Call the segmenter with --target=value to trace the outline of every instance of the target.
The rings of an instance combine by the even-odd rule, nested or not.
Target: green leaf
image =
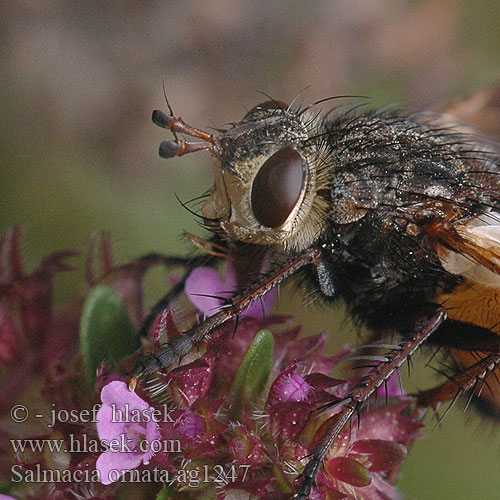
[[[157,495],[156,500],[168,500],[171,496],[174,491],[175,491],[173,487],[169,485],[168,486],[164,486],[159,492]]]
[[[119,297],[110,287],[100,285],[91,289],[85,301],[80,321],[80,347],[83,357],[84,368],[92,385],[95,380],[97,367],[104,361],[108,362],[111,369],[115,369],[120,360],[140,348],[135,329]]]
[[[238,417],[241,411],[241,406],[256,399],[260,394],[268,379],[272,368],[274,341],[272,333],[268,330],[260,330],[256,335],[248,350],[242,360],[231,389],[232,401],[231,413],[233,417]]]
[[[294,490],[289,481],[285,472],[281,468],[281,467],[276,464],[273,467],[273,471],[275,482],[275,488],[276,492],[290,495],[294,493]]]

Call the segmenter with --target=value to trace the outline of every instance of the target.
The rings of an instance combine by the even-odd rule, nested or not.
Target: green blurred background
[[[168,162],[158,159],[157,150],[166,133],[151,124],[151,109],[166,109],[162,88],[163,77],[174,112],[201,129],[239,120],[247,110],[265,99],[260,91],[287,102],[307,86],[310,100],[338,94],[359,94],[373,97],[376,103],[398,102],[413,108],[430,108],[500,82],[500,3],[496,0],[422,0],[413,2],[388,0],[285,1],[265,2],[248,0],[174,1],[96,1],[19,0],[2,2],[0,9],[0,118],[2,129],[0,140],[0,229],[21,224],[26,267],[33,269],[43,255],[60,248],[84,248],[91,234],[98,229],[110,229],[116,259],[122,262],[149,251],[183,253],[190,247],[181,236],[183,229],[203,235],[190,214],[180,206],[174,194],[186,201],[202,193],[211,183],[210,158],[202,153]],[[500,431],[470,410],[464,417],[458,405],[440,428],[416,445],[403,471],[401,487],[407,499],[500,499]],[[325,327],[338,335],[338,346],[345,341],[331,315],[313,309],[300,313],[311,334]],[[81,293],[81,272],[58,277],[56,287],[58,301],[72,300]],[[412,386],[424,386],[437,381],[421,355],[415,371],[429,376],[410,378]],[[152,278],[151,300],[161,292],[163,284]]]

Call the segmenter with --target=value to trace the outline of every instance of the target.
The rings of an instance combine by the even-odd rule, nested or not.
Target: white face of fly
[[[236,125],[220,138],[223,153],[215,162],[215,182],[208,200],[203,208],[203,216],[208,220],[218,220],[217,226],[229,236],[241,241],[278,247],[298,251],[310,246],[320,231],[326,216],[327,205],[317,194],[318,190],[324,188],[327,182],[325,169],[321,169],[322,155],[317,145],[307,141],[317,134],[317,123],[308,113],[295,114],[279,103],[273,106],[267,103],[253,109]]]

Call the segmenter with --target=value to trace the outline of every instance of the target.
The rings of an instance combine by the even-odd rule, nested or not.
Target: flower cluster
[[[0,433],[10,438],[65,442],[65,450],[44,447],[39,450],[3,450],[2,472],[7,479],[14,464],[25,474],[25,481],[14,482],[1,498],[59,500],[67,498],[116,500],[121,499],[257,498],[270,499],[292,498],[308,456],[337,410],[315,411],[318,407],[340,399],[359,382],[359,376],[333,379],[332,372],[352,351],[347,348],[331,356],[324,353],[326,334],[301,337],[301,327],[294,325],[293,318],[269,314],[275,294],[248,309],[241,317],[235,334],[233,324],[225,325],[171,370],[140,381],[134,393],[127,388],[127,376],[137,352],[136,331],[142,320],[142,280],[149,265],[167,263],[159,257],[114,267],[106,237],[101,239],[99,253],[93,240],[86,259],[89,294],[83,305],[70,306],[58,315],[54,312],[51,294],[53,273],[70,269],[62,262],[73,253],[61,252],[46,258],[38,271],[26,277],[20,263],[18,230],[5,235],[0,250],[3,257],[0,284],[0,355],[4,409],[16,404],[36,405],[46,417],[45,423],[27,421],[20,430],[0,425]],[[421,426],[408,399],[391,380],[385,395],[364,412],[358,425],[347,426],[330,449],[310,497],[315,499],[386,500],[400,498],[392,482]],[[235,271],[229,263],[223,278],[213,268],[196,268],[186,281],[185,296],[194,309],[191,320],[215,313],[223,304],[222,299],[238,287]],[[151,348],[180,334],[173,309],[164,309],[145,342]],[[100,402],[95,420],[50,419],[51,411],[74,410],[76,416]],[[69,480],[29,481],[30,473],[51,470],[69,471]],[[101,274],[96,278],[94,271],[96,254],[100,254]],[[77,480],[88,472],[89,481]]]

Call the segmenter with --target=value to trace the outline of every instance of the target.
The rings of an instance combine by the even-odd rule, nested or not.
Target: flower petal
[[[206,316],[210,316],[216,313],[224,301],[216,297],[229,297],[231,294],[231,290],[228,290],[226,284],[221,277],[218,272],[208,267],[201,266],[194,269],[189,275],[186,281],[184,289],[185,294],[193,305]]]
[[[247,309],[243,311],[239,316],[243,318],[247,317],[252,318],[261,318],[267,316],[270,312],[275,301],[277,296],[277,289],[272,289],[259,299],[252,302]]]
[[[96,423],[99,439],[109,441],[119,439],[121,435],[126,433],[126,422],[120,423],[113,420],[113,412],[111,407],[107,405],[103,405],[96,414],[97,425]]]
[[[362,464],[355,460],[344,457],[335,457],[327,462],[326,467],[329,474],[336,479],[349,484],[353,486],[360,487],[368,486],[371,482],[371,478],[369,472]]]
[[[387,379],[385,383],[380,386],[377,390],[377,394],[379,398],[400,398],[406,396],[400,382],[400,377],[397,371],[396,371]]]
[[[294,373],[286,377],[276,389],[279,398],[284,402],[298,402],[307,399],[311,387],[298,373]]]
[[[186,410],[175,420],[174,428],[178,430],[187,440],[192,441],[199,441],[201,437],[206,431],[206,425],[204,419],[195,413]]]
[[[213,375],[214,358],[205,356],[190,363],[174,369],[170,372],[170,380],[169,389],[176,402],[182,402],[190,406],[197,400],[206,396],[209,390]]]
[[[159,443],[161,439],[161,435],[158,423],[152,420],[147,423],[146,430],[146,437],[145,441],[146,451],[143,455],[142,459],[144,464],[148,464],[150,460],[155,454],[155,446]]]
[[[363,439],[382,439],[388,441],[403,442],[409,439],[414,439],[420,435],[418,432],[424,425],[414,416],[401,415],[402,410],[408,406],[408,399],[393,404],[386,405],[375,408],[368,413],[364,417],[361,427],[357,434],[358,440]]]
[[[368,468],[371,472],[387,471],[398,467],[407,455],[407,451],[405,447],[398,443],[377,439],[367,439],[355,442],[351,449],[351,452],[361,455],[367,458],[371,464]]]
[[[130,415],[135,412],[141,412],[149,408],[149,404],[141,398],[134,392],[130,391],[125,383],[121,381],[113,381],[106,385],[101,392],[101,400],[104,405],[114,406],[115,410],[119,410],[124,411],[124,417],[126,412]]]
[[[118,480],[126,471],[134,469],[142,463],[143,454],[107,451],[99,456],[96,462],[96,468],[99,472],[102,484],[110,484]]]

